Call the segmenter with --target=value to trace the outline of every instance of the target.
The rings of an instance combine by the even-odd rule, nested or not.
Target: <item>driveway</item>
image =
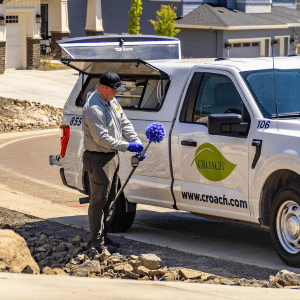
[[[39,102],[42,104],[48,104],[62,109],[74,85],[78,78],[78,72],[72,69],[67,69],[65,70],[46,71],[32,70],[6,70],[5,73],[0,75],[0,96],[2,97]]]

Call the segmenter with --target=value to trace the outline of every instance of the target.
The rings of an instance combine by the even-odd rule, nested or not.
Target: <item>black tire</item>
[[[270,230],[271,235],[276,251],[283,262],[292,267],[300,267],[300,186],[295,184],[288,185],[280,190],[276,195],[271,209]]]
[[[123,193],[120,197],[109,214],[109,215],[105,223],[109,232],[117,233],[118,232],[124,232],[128,230],[132,225],[134,221],[136,212],[136,208],[135,210],[130,212],[126,212],[126,200]]]
[[[126,212],[126,201],[127,201],[124,195],[125,194],[122,194],[110,212],[105,222],[105,224],[107,227],[108,232],[115,232],[113,233],[123,232],[127,231],[132,225],[134,221],[136,212],[136,206],[135,208],[131,207],[131,211],[130,212]],[[89,174],[85,173],[84,178],[85,185],[87,194],[90,195],[90,188],[88,175]],[[120,187],[120,182],[119,184],[119,189]]]

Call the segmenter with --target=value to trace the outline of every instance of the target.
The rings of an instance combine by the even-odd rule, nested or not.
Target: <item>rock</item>
[[[66,247],[64,243],[61,243],[57,246],[56,251],[57,252],[62,252],[66,250]]]
[[[42,246],[40,247],[39,247],[35,250],[38,252],[46,252],[47,250]]]
[[[135,272],[142,276],[148,276],[149,274],[150,269],[149,271],[149,269],[143,266],[140,266],[137,268],[137,272]]]
[[[162,262],[160,258],[154,254],[141,254],[138,259],[144,267],[149,268],[147,269],[152,270],[157,269],[157,268],[161,263]]]
[[[200,279],[201,277],[202,272],[196,271],[197,270],[187,269],[184,268],[179,270],[179,274],[181,279]]]
[[[22,273],[27,274],[33,274],[34,272],[32,268],[28,265],[22,270],[21,274]]]
[[[95,273],[97,274],[101,273],[101,269],[99,261],[95,261],[95,260],[93,261],[88,261],[82,264],[73,270],[73,274],[76,276],[85,277],[89,276],[91,273]]]
[[[211,274],[207,273],[202,273],[201,278],[201,280],[205,282],[205,281],[212,280],[217,277],[216,276],[216,275]]]
[[[46,266],[46,262],[43,260],[42,260],[38,262],[38,265],[40,269],[42,269]]]
[[[116,265],[114,264],[118,264],[122,261],[118,258],[114,258],[109,261],[112,262],[112,264]]]
[[[166,267],[162,267],[164,268],[161,268],[157,270],[151,270],[149,271],[149,275],[150,277],[154,276],[157,277],[161,277],[165,275],[168,270],[168,268]]]
[[[130,255],[130,260],[138,260],[138,256],[134,255]]]
[[[63,270],[59,268],[54,268],[53,270],[56,274],[57,275],[64,276],[68,276],[70,275]]]
[[[137,272],[138,267],[142,265],[141,261],[137,260],[137,261],[130,260],[128,263],[132,265],[134,270],[134,272],[138,273]]]
[[[37,240],[37,237],[31,237],[33,238],[29,238],[28,241],[29,242],[33,242]]]
[[[220,282],[222,283],[220,284],[229,285],[235,285],[235,282],[234,281],[227,278],[221,278]]]
[[[47,241],[48,239],[46,235],[44,234],[43,234],[41,235],[37,238],[38,243],[40,241]]]
[[[89,245],[88,244],[87,242],[84,242],[80,243],[80,245],[81,248],[85,248]]]
[[[99,257],[99,259],[100,261],[104,261],[105,260],[111,256],[110,252],[106,249],[104,250],[103,250]]]
[[[72,240],[72,244],[75,245],[80,245],[80,243],[84,242],[83,238],[80,236],[79,235],[75,236]]]
[[[283,271],[278,272],[275,277],[271,278],[270,276],[270,283],[274,285],[276,285],[276,283],[284,287],[287,286],[295,286],[300,285],[300,274],[298,274],[285,270],[281,270]]]
[[[47,266],[42,270],[42,274],[47,275],[56,275],[57,274],[54,270]]]
[[[39,274],[40,272],[39,267],[32,257],[29,249],[24,239],[19,235],[13,231],[8,229],[3,229],[5,230],[0,229],[0,261],[6,263],[10,269],[11,272],[22,272],[27,265],[32,269],[34,274]]]
[[[88,256],[84,254],[81,254],[76,257],[77,258],[78,258],[80,262],[80,263],[85,262],[89,260]]]
[[[0,261],[0,272],[3,271],[9,270],[9,266],[7,264],[2,261]]]
[[[115,265],[113,269],[114,271],[115,272],[120,273],[124,271],[124,266],[121,264],[117,264],[119,265]]]
[[[140,278],[137,279],[140,280],[149,280],[149,277],[148,276],[144,276]]]
[[[125,273],[129,273],[133,272],[133,268],[132,265],[128,264],[125,264],[124,267],[124,271]]]

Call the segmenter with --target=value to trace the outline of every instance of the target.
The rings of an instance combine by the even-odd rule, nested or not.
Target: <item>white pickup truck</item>
[[[117,72],[128,91],[116,95],[143,143],[147,144],[145,130],[152,122],[160,122],[166,128],[166,138],[159,144],[151,144],[145,160],[141,162],[107,221],[112,231],[124,231],[130,228],[134,220],[137,203],[184,210],[208,218],[240,223],[269,228],[277,252],[283,261],[291,266],[300,267],[300,61],[298,57],[288,57],[241,59],[219,59],[204,63],[194,60],[180,61],[180,43],[176,38],[117,36],[109,38],[105,37],[62,40],[60,44],[72,58],[61,60],[81,73],[64,107],[61,142],[61,155],[50,156],[50,163],[63,166],[60,170],[63,184],[88,194],[88,177],[82,170],[83,137],[82,128],[82,108],[89,95],[93,92],[101,74],[107,71]],[[120,178],[123,183],[131,169],[130,160],[131,153],[120,153],[121,165]]]

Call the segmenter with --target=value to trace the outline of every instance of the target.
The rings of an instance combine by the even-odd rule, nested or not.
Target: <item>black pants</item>
[[[92,246],[97,247],[104,244],[107,232],[105,226],[105,221],[108,215],[109,204],[114,200],[117,192],[119,167],[119,156],[116,152],[105,153],[85,151],[83,154],[83,170],[88,173],[90,186],[90,199],[88,213],[90,229],[91,241]]]

